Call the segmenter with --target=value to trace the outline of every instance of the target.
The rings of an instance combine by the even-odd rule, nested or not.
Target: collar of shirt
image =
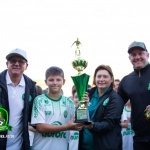
[[[13,85],[15,84],[11,81],[8,71],[7,71],[6,75],[6,79],[7,85]],[[18,85],[21,86],[25,86],[25,81],[23,75]]]

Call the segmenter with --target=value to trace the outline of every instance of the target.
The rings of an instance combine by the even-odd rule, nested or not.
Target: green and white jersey
[[[128,127],[126,128],[122,128],[122,132],[121,130],[122,136],[122,150],[133,150],[133,140],[134,132],[131,127],[131,121],[130,123],[131,117],[131,110],[127,110],[126,105],[123,110],[122,118],[122,122],[125,122],[123,121],[128,120]]]
[[[61,97],[57,100],[54,100],[49,97],[45,94],[43,94],[36,97],[33,104],[32,113],[31,124],[36,124],[41,123],[55,125],[62,125],[67,123],[74,117],[74,113],[75,109],[73,101],[69,98],[64,96],[59,96]],[[33,142],[33,150],[50,150],[48,149],[58,150],[62,149],[63,150],[67,150],[67,146],[69,138],[69,131],[63,131],[56,133],[39,133],[38,130],[35,134]]]
[[[69,143],[69,150],[78,150],[79,136],[79,131],[70,130],[70,134]]]

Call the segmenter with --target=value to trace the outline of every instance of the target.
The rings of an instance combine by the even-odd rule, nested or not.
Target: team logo
[[[5,111],[4,107],[3,109],[0,103],[0,132],[8,130],[10,130],[11,132],[12,128],[12,127],[8,125],[8,113],[6,109]]]
[[[51,124],[54,125],[62,125],[62,123],[58,121],[55,121]]]
[[[64,117],[67,118],[68,112],[66,109],[64,112]]]
[[[148,85],[148,90],[150,90],[150,81]]]
[[[42,133],[42,137],[55,138],[65,138],[66,140],[66,132],[62,131],[62,132],[48,133]],[[52,125],[56,125],[57,126],[62,125],[62,123],[58,121],[54,121],[52,124]]]
[[[44,101],[45,105],[49,105],[49,102],[46,98]]]
[[[108,98],[103,102],[103,106],[107,106],[108,102],[109,102],[109,98]]]
[[[32,100],[32,96],[30,94],[29,97],[28,101],[30,102]],[[22,95],[22,100],[26,99],[25,98],[25,94]]]
[[[79,138],[79,132],[77,131],[75,132],[73,133],[75,134],[71,135],[70,139],[73,140],[78,140]]]

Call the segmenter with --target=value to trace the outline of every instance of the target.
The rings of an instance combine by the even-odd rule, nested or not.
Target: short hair
[[[113,80],[119,82],[121,81],[118,79]]]
[[[45,76],[46,80],[47,80],[50,75],[54,76],[58,75],[62,77],[64,80],[64,73],[62,69],[58,67],[54,66],[51,67],[46,70]]]
[[[114,87],[114,77],[111,67],[107,65],[101,65],[99,66],[95,69],[93,81],[93,85],[96,85],[95,81],[96,75],[99,70],[104,70],[108,71],[108,72],[112,78],[113,82],[112,81],[111,87]]]
[[[38,95],[39,95],[43,94],[43,91],[41,86],[37,85],[36,86],[36,90]]]

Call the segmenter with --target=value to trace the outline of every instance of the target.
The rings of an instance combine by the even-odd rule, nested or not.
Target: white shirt
[[[22,120],[24,104],[23,95],[25,92],[25,81],[23,75],[20,82],[17,86],[14,86],[14,85],[11,80],[9,75],[7,71],[6,78],[8,92],[9,110],[9,125],[12,126],[12,131],[8,131],[7,135],[13,135],[13,138],[8,138],[7,140],[7,144],[6,149],[9,150],[20,150],[22,145],[23,140],[22,138],[23,128],[23,124]]]

